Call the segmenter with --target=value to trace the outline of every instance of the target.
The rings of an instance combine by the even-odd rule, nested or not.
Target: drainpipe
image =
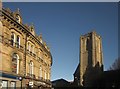
[[[28,34],[26,32],[25,42],[25,46],[24,59],[24,76],[26,76],[26,60],[27,48],[27,38]]]

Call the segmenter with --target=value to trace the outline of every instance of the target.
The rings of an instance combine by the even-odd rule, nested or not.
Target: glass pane
[[[2,81],[2,89],[7,89],[8,82],[6,81]]]
[[[11,89],[15,89],[16,83],[15,82],[11,82]]]
[[[12,62],[12,72],[17,73],[17,61],[18,59],[17,54],[14,53],[13,55]]]
[[[19,36],[17,36],[17,42],[19,42]]]
[[[11,39],[14,39],[14,34],[12,32]]]
[[[13,57],[13,59],[17,59],[17,56],[14,52]]]

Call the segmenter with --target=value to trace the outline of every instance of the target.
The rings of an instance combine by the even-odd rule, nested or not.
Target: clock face
[[[20,16],[18,14],[16,17],[17,22],[20,23]]]

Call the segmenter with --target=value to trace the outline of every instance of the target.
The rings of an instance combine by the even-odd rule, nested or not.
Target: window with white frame
[[[2,80],[2,89],[7,89],[8,87],[8,81],[6,81]]]
[[[15,35],[12,31],[11,36],[11,45],[14,46],[15,40]]]
[[[16,47],[19,48],[20,48],[20,39],[19,35],[17,35],[16,40]]]
[[[18,75],[19,71],[19,57],[15,52],[12,56],[12,72],[17,73]]]
[[[30,61],[29,69],[30,67],[29,71],[30,75],[33,75],[33,70],[34,66],[32,61]]]
[[[45,72],[45,79],[47,79],[46,69]]]
[[[30,43],[28,41],[28,51],[32,50],[31,49]]]
[[[40,66],[40,77],[42,77],[42,66]]]
[[[11,87],[10,85],[11,89],[16,89],[16,82],[12,81],[10,83]]]

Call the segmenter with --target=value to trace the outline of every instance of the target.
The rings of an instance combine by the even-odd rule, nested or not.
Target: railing
[[[36,58],[36,54],[32,52],[27,49],[27,54],[28,54],[34,57],[35,58]]]
[[[23,46],[19,45],[19,43],[13,42],[10,40],[9,41],[10,46],[15,47],[21,50],[23,50]]]
[[[48,84],[51,84],[50,80],[46,79],[44,79],[44,82]]]
[[[50,85],[51,83],[52,82],[48,79],[44,79],[43,77],[38,76],[38,78],[33,74],[27,73],[27,77],[34,79],[38,79],[37,82],[38,80],[42,82]]]
[[[45,83],[51,84],[49,83],[51,83],[49,79],[44,79],[43,77],[39,77],[38,75],[38,79]]]
[[[43,77],[39,77],[38,75],[38,79],[43,80]]]
[[[23,49],[23,46],[19,45],[19,43],[15,43],[15,46],[18,48]]]
[[[7,38],[5,38],[5,37],[0,35],[0,42],[6,45],[10,45],[9,46],[17,48],[23,51],[23,46],[19,45],[19,43],[14,42],[11,40]]]
[[[37,54],[33,53],[33,57],[36,57],[36,55]]]
[[[33,53],[27,49],[27,54],[28,54],[34,57],[35,59],[36,57],[36,60],[43,63],[43,59],[40,57],[39,57],[34,53]],[[46,63],[46,65],[47,65],[47,64]]]
[[[44,62],[43,61],[39,56],[37,60],[40,62]]]
[[[27,76],[31,78],[36,78],[34,74],[27,73]]]

